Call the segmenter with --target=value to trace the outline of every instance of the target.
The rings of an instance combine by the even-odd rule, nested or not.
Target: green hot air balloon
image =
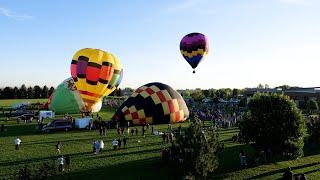
[[[85,110],[85,105],[81,98],[79,93],[76,88],[74,82],[72,78],[68,78],[59,85],[49,99],[48,105],[50,110],[54,110],[56,114],[62,114],[71,113],[69,114],[76,113],[80,113],[80,112]],[[102,105],[102,101],[101,100],[92,108],[92,112],[96,112],[100,111]]]

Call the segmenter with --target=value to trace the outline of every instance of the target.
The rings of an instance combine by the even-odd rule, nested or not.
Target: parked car
[[[43,133],[44,132],[61,131],[68,131],[72,129],[72,122],[68,120],[62,119],[58,119],[56,120],[55,120],[51,122],[50,122],[42,128]]]
[[[21,116],[25,114],[34,114],[34,111],[31,110],[19,109],[11,113],[11,117],[16,117]]]

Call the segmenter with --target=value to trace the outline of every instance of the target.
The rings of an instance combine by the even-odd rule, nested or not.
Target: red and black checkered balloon
[[[163,124],[183,122],[185,120],[189,117],[189,111],[184,100],[178,92],[173,89],[169,86],[161,83],[156,82],[144,85],[140,87],[122,104],[113,117],[113,120],[117,121],[124,125],[129,121],[133,124],[138,125],[149,123],[150,124]]]

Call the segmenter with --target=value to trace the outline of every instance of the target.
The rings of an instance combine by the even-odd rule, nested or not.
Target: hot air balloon
[[[81,112],[82,111],[86,108],[84,103],[81,98],[79,93],[76,88],[74,82],[72,78],[68,78],[60,84],[49,98],[48,101],[48,107],[50,110],[54,110],[56,114],[77,113]],[[101,108],[102,104],[102,102],[100,99],[92,108],[92,112],[99,112]]]
[[[144,85],[140,87],[121,105],[113,116],[113,120],[114,120],[120,123],[120,125],[126,125],[128,121],[135,125],[140,125],[148,123],[151,124],[163,124],[183,122],[185,120],[189,117],[189,111],[184,100],[178,92],[173,89],[169,86],[158,82],[155,82]]]
[[[108,95],[115,90],[120,83],[122,78],[123,71],[122,66],[119,60],[112,54],[102,50],[90,48],[86,48],[78,51],[73,57],[71,64],[71,74],[81,98],[85,105],[87,113],[88,112],[92,111],[92,107],[104,96]]]
[[[182,55],[185,59],[191,66],[194,70],[193,73],[195,73],[195,69],[201,61],[208,53],[209,45],[208,40],[206,36],[200,33],[192,33],[185,35],[182,39],[180,43],[180,51]]]

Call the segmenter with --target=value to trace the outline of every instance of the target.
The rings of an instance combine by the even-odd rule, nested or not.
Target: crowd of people
[[[104,99],[104,100],[103,104],[107,107],[115,108],[119,108],[124,101],[124,99]]]

